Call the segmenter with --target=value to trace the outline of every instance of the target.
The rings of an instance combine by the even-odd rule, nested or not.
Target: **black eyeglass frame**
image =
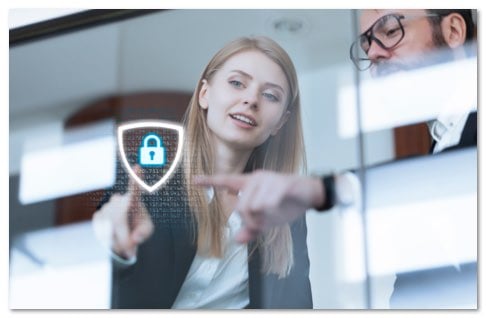
[[[370,48],[373,40],[382,48],[386,50],[390,50],[397,46],[401,42],[405,36],[405,30],[401,21],[403,19],[413,18],[434,17],[441,17],[441,15],[434,13],[425,14],[417,15],[407,15],[391,13],[383,16],[378,19],[364,32],[353,42],[350,48],[349,55],[350,53],[350,58],[356,66],[359,71],[364,71],[370,68],[372,64],[373,64],[369,58],[353,58],[353,51],[356,45],[361,45],[361,39],[365,36]],[[382,21],[383,18],[392,16],[396,19],[402,35],[397,41],[396,43],[388,47],[381,42],[378,38],[374,36],[373,29],[378,22]],[[359,63],[362,61],[367,61],[371,62],[364,68],[360,67]]]

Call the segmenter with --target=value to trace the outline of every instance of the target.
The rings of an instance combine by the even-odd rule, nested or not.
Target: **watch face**
[[[357,204],[361,193],[361,189],[360,182],[357,176],[353,173],[349,172],[343,173],[335,176],[335,184],[336,200],[339,205],[347,206]]]

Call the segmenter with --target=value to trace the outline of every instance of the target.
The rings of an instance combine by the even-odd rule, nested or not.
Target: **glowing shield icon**
[[[122,124],[118,128],[117,136],[118,140],[118,146],[122,163],[129,174],[137,183],[149,192],[153,192],[168,180],[177,167],[182,156],[183,134],[183,127],[177,123],[162,121],[135,121]],[[139,165],[143,170],[143,178],[135,173],[133,169],[134,165]]]

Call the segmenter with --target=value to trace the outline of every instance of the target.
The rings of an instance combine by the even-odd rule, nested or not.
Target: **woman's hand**
[[[108,202],[101,207],[93,216],[93,224],[96,236],[105,244],[111,248],[117,255],[130,259],[135,257],[138,246],[153,234],[154,226],[150,216],[144,204],[141,199],[141,189],[135,180],[129,179],[128,191],[124,194],[113,194]],[[139,166],[135,166],[134,171],[137,175],[141,175],[142,171]]]
[[[199,176],[196,180],[197,185],[221,187],[240,193],[236,207],[242,218],[244,226],[238,234],[236,240],[243,243],[253,240],[260,233],[272,226],[280,225],[294,220],[305,213],[307,209],[322,205],[325,199],[323,185],[318,177],[305,177],[294,175],[288,175],[267,171],[258,171],[245,175],[229,175]]]

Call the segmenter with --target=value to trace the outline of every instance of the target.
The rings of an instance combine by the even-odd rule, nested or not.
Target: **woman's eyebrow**
[[[249,74],[243,71],[239,70],[231,70],[230,73],[233,72],[234,72],[238,73],[243,76],[250,79],[253,79],[253,77]],[[279,85],[274,83],[268,82],[266,82],[265,85],[274,88],[281,90],[283,93],[285,92],[283,88]]]
[[[285,93],[284,89],[280,86],[280,85],[268,82],[264,84],[267,86],[271,86],[269,87],[275,88],[279,90],[283,93]]]
[[[253,79],[253,77],[249,74],[243,71],[239,70],[231,70],[230,73],[233,72],[239,73],[241,75],[250,79]]]

